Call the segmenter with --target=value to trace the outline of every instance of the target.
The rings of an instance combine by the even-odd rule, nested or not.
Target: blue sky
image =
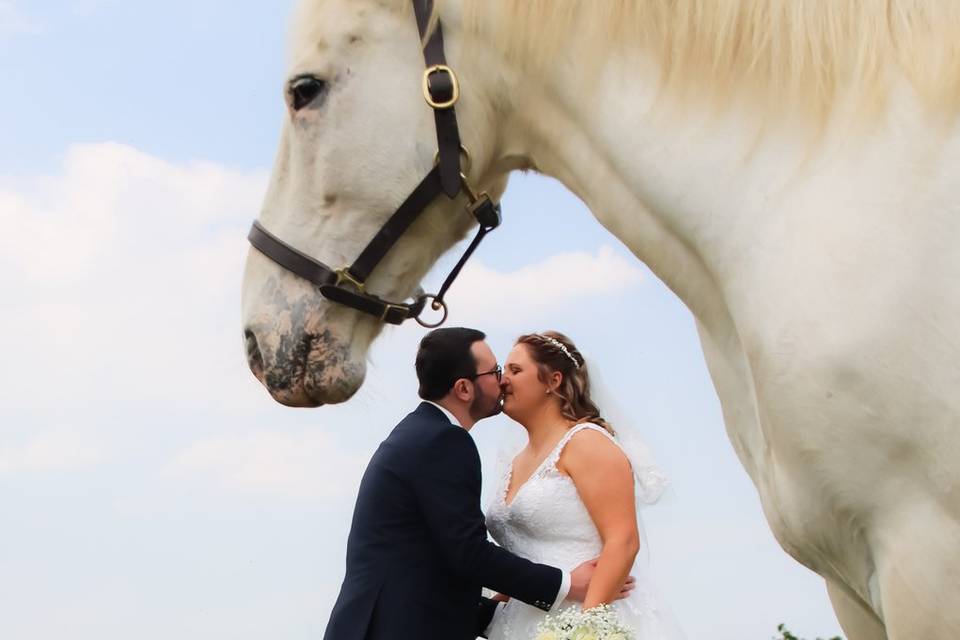
[[[246,227],[259,208],[280,126],[284,36],[291,3],[205,1],[149,3],[108,0],[0,1],[0,141],[0,286],[8,303],[0,320],[4,360],[0,401],[0,637],[13,640],[60,639],[319,637],[343,573],[343,551],[356,484],[366,460],[391,426],[416,403],[412,360],[420,327],[389,328],[372,350],[369,381],[350,404],[311,412],[273,404],[244,368],[239,323],[239,291]],[[766,528],[755,492],[729,445],[689,313],[667,289],[594,220],[578,200],[551,179],[515,175],[503,203],[505,224],[487,240],[451,295],[452,322],[483,327],[502,358],[518,333],[556,327],[574,338],[653,447],[675,486],[663,503],[645,512],[655,577],[691,637],[766,640],[781,620],[808,637],[839,632],[820,579],[784,555]],[[474,429],[490,481],[501,434],[518,428],[499,417]],[[426,279],[435,286],[456,256],[450,255]]]

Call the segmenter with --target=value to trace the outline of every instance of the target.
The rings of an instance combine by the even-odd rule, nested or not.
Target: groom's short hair
[[[425,400],[435,401],[446,396],[457,379],[475,376],[477,363],[471,349],[474,343],[485,339],[486,335],[479,330],[459,327],[447,327],[433,330],[421,340],[416,357],[416,371],[419,382],[419,396]]]

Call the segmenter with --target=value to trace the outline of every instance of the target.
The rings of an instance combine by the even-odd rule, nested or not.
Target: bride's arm
[[[633,475],[628,459],[620,449],[603,434],[585,428],[574,436],[566,446],[557,465],[558,469],[570,476],[600,535],[603,544],[598,563],[583,604],[584,609],[615,601],[639,551],[640,540],[637,525]]]

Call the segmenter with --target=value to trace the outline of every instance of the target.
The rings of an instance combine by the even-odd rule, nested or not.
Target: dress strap
[[[608,431],[599,425],[588,422],[573,425],[559,442],[551,454],[548,456],[543,465],[542,470],[550,470],[555,468],[567,443],[578,433],[586,429],[590,429],[602,433],[617,445],[616,441]]]

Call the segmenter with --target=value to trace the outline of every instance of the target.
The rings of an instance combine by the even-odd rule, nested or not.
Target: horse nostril
[[[259,378],[263,371],[263,361],[261,352],[254,333],[247,328],[244,333],[248,365],[255,376]]]

